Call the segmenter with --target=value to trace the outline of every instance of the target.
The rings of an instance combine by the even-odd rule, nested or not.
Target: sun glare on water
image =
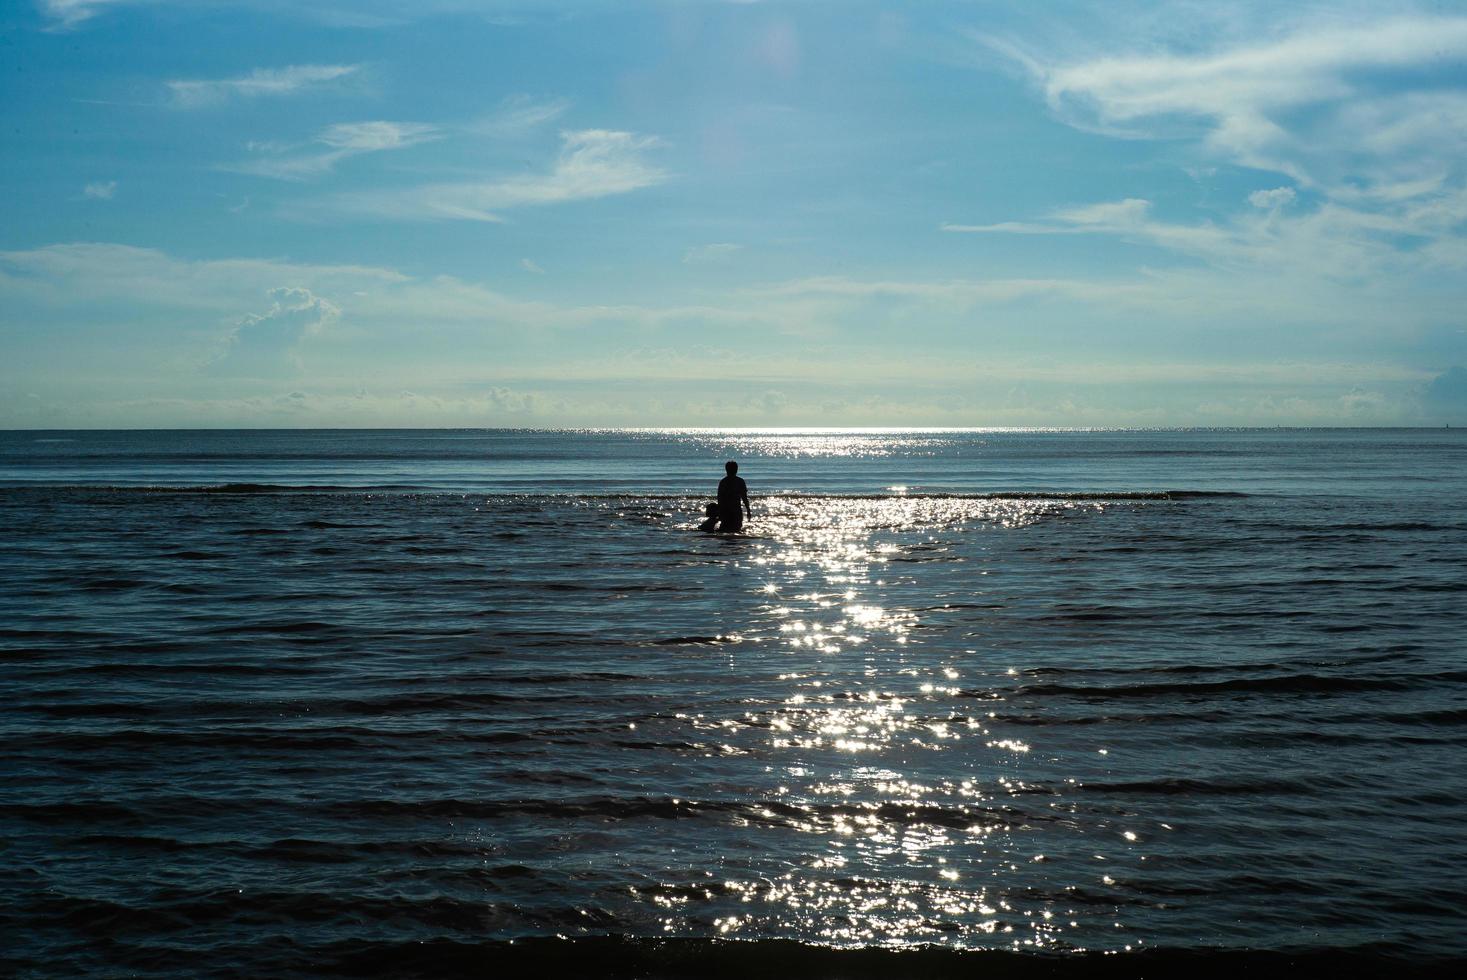
[[[1056,882],[1055,862],[1030,841],[1036,817],[1047,822],[1068,820],[1069,802],[1047,798],[1035,815],[1033,788],[1023,777],[1023,760],[1045,750],[1042,743],[995,731],[990,708],[1002,702],[982,667],[957,653],[931,653],[920,639],[933,603],[908,582],[908,562],[950,559],[956,529],[1018,530],[1040,521],[1101,510],[1095,502],[888,496],[767,501],[770,510],[758,524],[768,536],[749,541],[747,561],[763,600],[739,647],[767,650],[780,669],[770,680],[782,694],[747,706],[738,717],[690,717],[690,738],[716,738],[721,751],[762,759],[781,783],[776,794],[739,817],[750,835],[800,835],[803,860],[780,875],[725,879],[719,892],[741,909],[716,918],[717,934],[749,937],[793,932],[841,945],[962,941],[964,945],[1077,948],[1065,935],[1082,916],[1066,895],[1087,876]],[[834,452],[870,436],[757,436],[766,453],[779,438],[790,452]],[[687,910],[672,903],[663,908],[668,932],[685,932]],[[968,602],[981,602],[983,568],[973,568]]]

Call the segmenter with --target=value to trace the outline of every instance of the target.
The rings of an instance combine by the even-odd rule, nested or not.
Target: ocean
[[[1215,965],[1342,972],[1405,968],[1446,971],[1467,956],[1467,600],[1467,434],[1460,429],[1262,430],[875,430],[0,432],[0,680],[0,970],[12,976],[542,973],[619,976],[1117,975]],[[695,530],[728,458],[749,483],[754,515],[739,537]]]

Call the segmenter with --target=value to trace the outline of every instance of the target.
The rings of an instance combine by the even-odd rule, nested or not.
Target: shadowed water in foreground
[[[1196,969],[1189,950],[1233,951],[1219,966],[1366,971],[1396,962],[1439,967],[1465,954],[1456,884],[1467,870],[1465,623],[1467,519],[1459,512],[1467,441],[1447,433],[466,434],[435,456],[410,434],[189,434],[172,455],[162,434],[2,434],[0,453],[7,589],[0,601],[8,769],[0,785],[4,954],[15,971],[433,972],[556,963],[610,974],[964,972],[961,950],[1021,953],[981,959],[985,971]],[[726,456],[738,454],[756,503],[746,537],[692,532]]]

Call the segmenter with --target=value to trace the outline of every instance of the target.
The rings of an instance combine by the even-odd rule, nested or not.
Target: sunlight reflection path
[[[1081,925],[1115,927],[1116,902],[1076,893],[1099,876],[1090,866],[1075,874],[1075,863],[1105,861],[1058,784],[1051,758],[1043,786],[1026,781],[1026,761],[1043,748],[994,729],[991,712],[1014,668],[1000,669],[978,648],[925,640],[934,597],[914,570],[945,562],[948,585],[959,575],[962,596],[935,608],[981,612],[988,592],[982,551],[960,537],[1100,511],[1100,503],[1062,500],[895,496],[881,497],[768,498],[745,564],[758,574],[759,605],[743,636],[758,642],[786,693],[776,701],[753,701],[740,718],[689,718],[694,728],[726,753],[759,757],[780,785],[766,804],[739,818],[752,833],[779,829],[806,837],[800,864],[779,875],[729,876],[719,891],[744,909],[713,920],[719,933],[734,935],[800,934],[839,944],[894,944],[958,940],[970,945],[1076,948],[1064,933]],[[669,932],[681,928],[673,915],[664,921]]]

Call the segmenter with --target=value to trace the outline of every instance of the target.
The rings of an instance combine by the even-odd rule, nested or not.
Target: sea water
[[[804,947],[1097,952],[1265,951],[1293,956],[1399,956],[1437,965],[1467,954],[1460,899],[1467,865],[1467,437],[1461,430],[589,431],[0,432],[0,745],[0,962],[17,974],[371,971],[418,950],[597,948],[598,937],[745,940],[748,945],[696,947],[685,967],[732,948],[771,974]],[[741,537],[695,531],[728,458],[740,461],[755,513]]]

